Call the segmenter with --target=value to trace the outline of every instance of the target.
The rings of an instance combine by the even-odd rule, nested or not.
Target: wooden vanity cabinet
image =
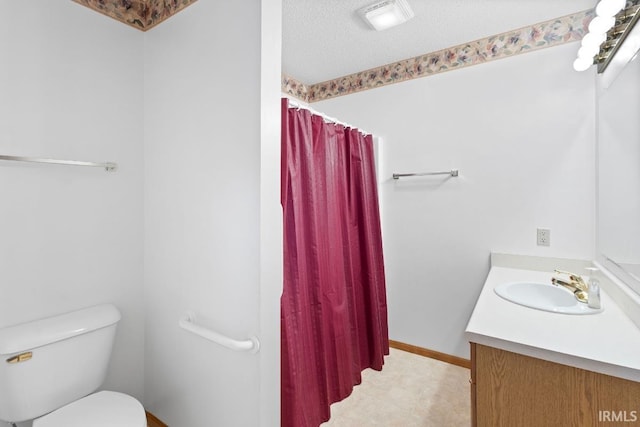
[[[543,360],[471,342],[471,385],[472,427],[549,427],[630,426],[640,426],[640,383]]]

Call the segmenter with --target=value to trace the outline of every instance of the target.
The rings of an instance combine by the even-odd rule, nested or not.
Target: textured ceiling
[[[589,9],[595,7],[595,0],[408,0],[416,16],[405,24],[380,32],[369,29],[356,13],[357,9],[375,2],[374,0],[283,0],[283,72],[307,84],[317,83],[453,46]]]

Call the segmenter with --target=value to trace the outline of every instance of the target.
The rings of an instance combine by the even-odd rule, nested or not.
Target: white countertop
[[[550,283],[552,271],[537,271],[519,268],[498,267],[494,265],[491,269],[468,324],[466,334],[469,341],[533,357],[635,381],[640,381],[640,331],[603,289],[601,293],[603,312],[589,315],[569,315],[538,310],[515,304],[500,297],[493,291],[497,285],[508,282],[527,281]]]

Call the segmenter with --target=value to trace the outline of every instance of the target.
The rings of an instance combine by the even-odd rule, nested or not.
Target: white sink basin
[[[587,304],[579,302],[575,297],[571,291],[563,287],[550,284],[531,282],[511,282],[499,285],[494,289],[495,293],[506,300],[523,306],[546,311],[567,314],[593,314],[601,312],[603,308],[599,309],[589,308]]]

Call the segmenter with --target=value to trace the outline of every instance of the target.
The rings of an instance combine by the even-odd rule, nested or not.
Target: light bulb
[[[592,59],[598,54],[600,50],[599,47],[588,46],[584,46],[579,49],[577,54],[578,58],[588,58]]]
[[[596,7],[596,15],[604,17],[611,17],[615,16],[618,12],[624,8],[626,4],[626,0],[601,0]]]
[[[582,46],[585,46],[590,47],[588,46],[599,48],[599,47],[606,39],[606,35],[604,34],[588,33],[583,37],[582,42]]]
[[[576,71],[581,72],[586,70],[590,68],[593,63],[593,58],[582,58],[578,57],[573,63],[573,67]]]
[[[614,26],[615,22],[615,18],[612,16],[608,17],[600,16],[596,16],[590,23],[588,27],[589,32],[600,34],[605,34]]]

